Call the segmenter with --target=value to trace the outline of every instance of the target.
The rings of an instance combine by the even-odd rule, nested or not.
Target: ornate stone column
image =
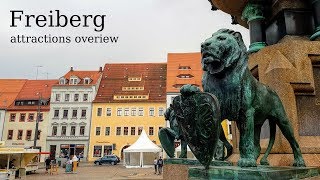
[[[242,19],[247,22],[249,26],[250,36],[250,44],[248,52],[253,53],[258,51],[266,46],[265,37],[264,22],[265,18],[263,14],[263,6],[259,4],[248,3],[245,7],[242,12]]]
[[[310,37],[310,40],[314,40],[320,37],[320,0],[308,0],[311,2],[313,13],[315,26],[315,30],[314,34]]]

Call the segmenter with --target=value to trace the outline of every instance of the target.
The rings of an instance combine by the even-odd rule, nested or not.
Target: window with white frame
[[[85,126],[80,126],[80,136],[84,136],[85,132]]]
[[[149,135],[154,135],[154,128],[153,127],[149,127]]]
[[[81,112],[81,118],[86,118],[86,109],[82,109]]]
[[[72,111],[72,118],[77,118],[77,110],[75,109],[73,110]]]
[[[143,116],[144,112],[142,107],[140,107],[138,111],[138,115],[141,116]]]
[[[163,107],[159,107],[158,115],[161,116],[165,115],[164,114],[164,108]]]
[[[61,132],[61,136],[66,136],[66,126],[62,126],[61,129],[62,127]]]
[[[138,135],[141,135],[143,128],[144,127],[138,127]]]
[[[149,109],[149,116],[154,116],[154,108],[152,107],[150,108]]]
[[[124,111],[124,116],[129,116],[129,108],[125,108]]]
[[[96,136],[100,136],[101,131],[101,127],[96,127]]]
[[[70,83],[71,85],[75,85],[78,84],[78,79],[76,78],[70,78]]]
[[[65,100],[67,103],[70,99],[70,94],[65,94]]]
[[[74,101],[77,102],[79,101],[79,94],[74,94]]]
[[[54,118],[59,118],[59,110],[54,110]]]
[[[105,132],[105,136],[109,136],[110,134],[110,127],[106,127]]]
[[[121,127],[116,127],[116,135],[121,135]]]
[[[131,108],[131,116],[136,116],[136,115],[137,111],[136,113],[136,108]]]
[[[131,127],[131,135],[135,135],[135,127]]]
[[[122,108],[117,108],[117,116],[122,116]]]
[[[52,136],[57,136],[57,126],[53,126],[52,129]]]
[[[111,112],[111,108],[106,108],[106,116],[111,116],[112,115]]]
[[[55,94],[55,101],[58,102],[60,101],[61,95],[59,94]]]
[[[97,116],[101,116],[102,114],[102,108],[97,108]]]
[[[124,130],[123,135],[128,135],[128,129],[129,131],[128,127],[124,127]]]
[[[83,94],[83,101],[88,101],[88,94]]]
[[[91,79],[89,78],[84,78],[84,84],[90,84]]]
[[[76,126],[71,126],[70,136],[75,136]]]

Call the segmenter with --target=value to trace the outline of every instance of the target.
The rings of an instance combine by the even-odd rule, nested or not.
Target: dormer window
[[[70,83],[71,85],[75,85],[78,84],[78,78],[74,77],[70,78]]]
[[[60,78],[59,80],[59,84],[62,85],[66,84],[66,79],[64,78]]]
[[[179,66],[179,70],[188,70],[192,68],[189,66]]]
[[[84,77],[84,84],[90,84],[91,80],[91,79],[86,77],[85,79]]]
[[[176,77],[181,78],[190,78],[195,77],[193,75],[189,74],[181,74]]]

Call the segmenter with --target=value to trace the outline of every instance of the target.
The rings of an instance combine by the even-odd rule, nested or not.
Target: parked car
[[[113,155],[108,155],[106,156],[105,156],[94,161],[94,164],[98,165],[107,164],[116,165],[118,163],[118,159],[117,156]]]
[[[119,157],[115,155],[117,158],[117,163],[120,163],[120,158]]]

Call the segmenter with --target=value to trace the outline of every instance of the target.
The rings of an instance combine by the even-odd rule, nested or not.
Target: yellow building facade
[[[160,146],[160,142],[158,136],[159,129],[165,127],[164,113],[166,109],[166,63],[136,63],[132,64],[106,64],[104,68],[102,77],[97,94],[92,106],[92,114],[88,155],[88,161],[93,161],[105,155],[115,154],[123,159],[123,150],[133,144],[139,137],[140,133],[144,130],[148,136],[156,145]]]
[[[165,126],[165,122],[163,114],[166,108],[165,102],[161,103],[94,103],[93,106],[89,146],[88,159],[89,161],[93,161],[96,159],[105,155],[112,154],[122,157],[122,150],[134,143],[138,138],[143,128],[149,137],[155,144],[160,145],[158,134],[159,129]]]

